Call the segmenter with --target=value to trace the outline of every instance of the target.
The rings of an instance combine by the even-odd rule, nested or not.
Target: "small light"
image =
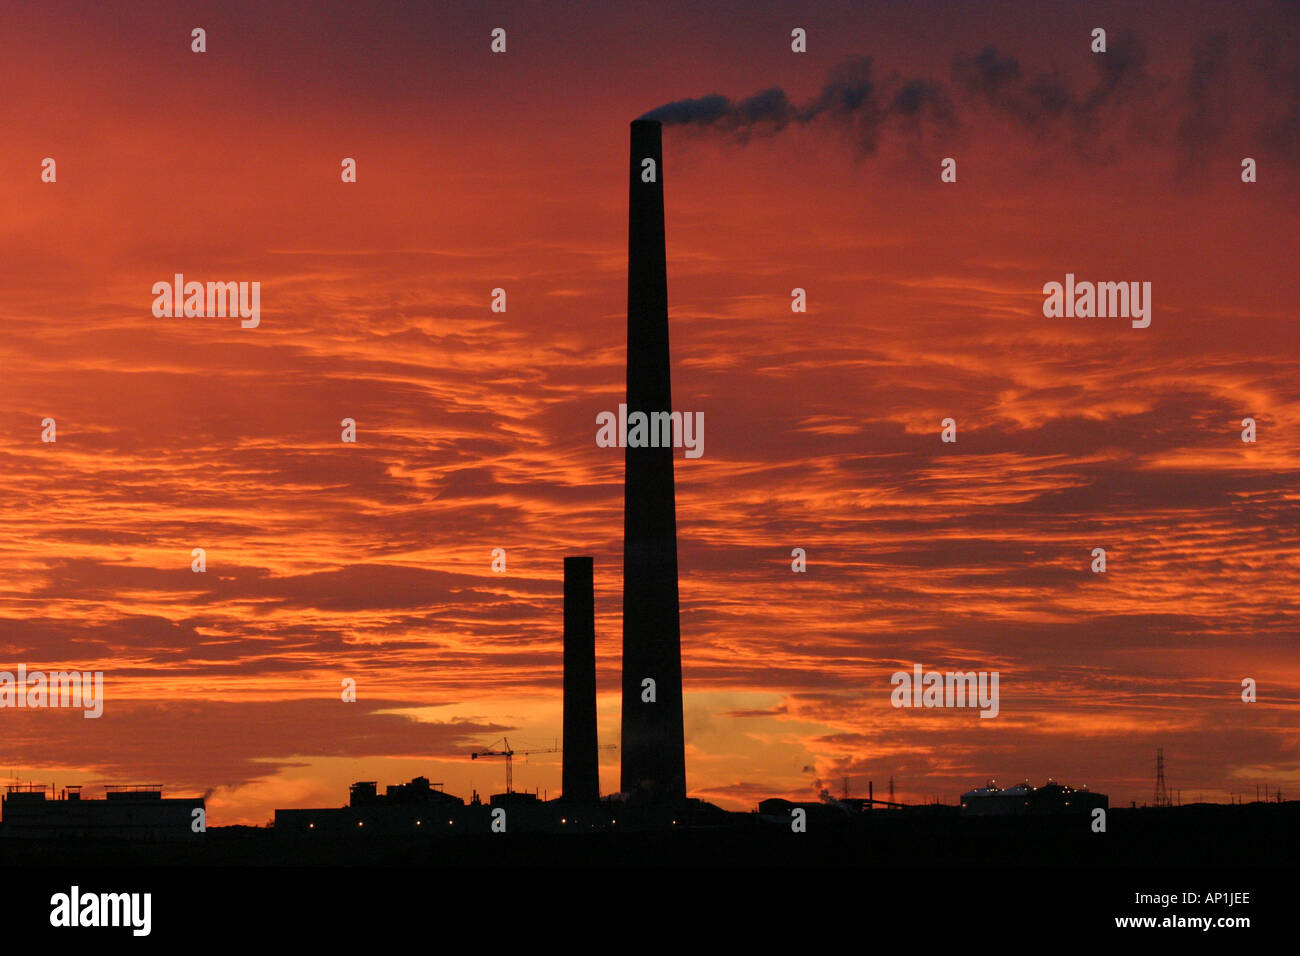
[[[309,828],[314,828],[315,826],[314,821],[313,823],[309,823]]]
[[[358,827],[360,827],[364,826],[364,822],[362,821],[358,821]]]

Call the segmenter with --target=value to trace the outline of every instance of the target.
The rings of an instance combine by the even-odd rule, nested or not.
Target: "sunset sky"
[[[103,670],[105,711],[0,709],[0,773],[46,784],[164,783],[171,794],[207,794],[209,825],[267,822],[276,807],[341,806],[354,779],[396,783],[421,773],[462,797],[504,789],[504,765],[467,756],[507,735],[516,749],[549,748],[560,735],[562,557],[595,556],[600,743],[618,745],[623,452],[595,446],[595,416],[624,400],[629,121],[664,104],[718,93],[735,103],[780,87],[794,119],[664,126],[664,171],[674,407],[705,413],[704,457],[676,460],[688,792],[733,810],[763,798],[896,785],[900,801],[947,800],[986,781],[1085,784],[1121,803],[1151,801],[1156,747],[1183,802],[1275,786],[1300,797],[1300,483],[1297,191],[1300,174],[1300,5],[1293,2],[1005,3],[26,3],[4,0],[0,23],[0,668]],[[1001,711],[893,709],[890,674],[912,668],[1000,671]],[[199,281],[260,281],[261,326],[243,330],[237,318],[154,318],[152,284],[178,273]],[[1118,318],[1044,318],[1042,286],[1073,272],[1079,280],[1152,282],[1151,327]],[[515,787],[558,793],[559,754],[516,759]],[[602,792],[618,790],[618,750],[602,750]],[[1092,28],[1107,29],[1108,53],[1090,52]],[[957,159],[957,183],[940,183],[942,158]],[[357,183],[340,182],[342,158],[357,159]],[[807,30],[808,53],[790,51],[792,28]],[[808,573],[791,572],[791,549],[807,550]],[[207,30],[207,53],[190,52],[192,28]],[[490,52],[492,28],[507,30],[507,53]],[[1094,547],[1107,549],[1107,573],[1089,571]],[[1244,677],[1258,681],[1258,703],[1240,701]],[[793,288],[807,289],[808,313],[791,312]],[[1242,158],[1257,160],[1258,182],[1242,183]],[[939,441],[945,417],[957,420],[957,443]],[[57,420],[57,443],[41,442],[43,418]],[[206,549],[207,573],[190,571],[194,547]],[[41,182],[43,158],[57,160],[57,182]],[[1257,421],[1258,442],[1240,440],[1245,416]],[[357,443],[339,440],[346,417],[357,420]],[[356,679],[357,702],[340,700],[342,679]],[[492,549],[506,549],[507,573],[492,572]],[[507,290],[507,312],[489,309],[495,287]]]

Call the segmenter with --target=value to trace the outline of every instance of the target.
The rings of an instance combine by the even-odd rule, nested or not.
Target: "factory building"
[[[389,785],[381,796],[376,781],[354,782],[349,789],[349,805],[340,808],[280,809],[275,810],[274,825],[277,834],[309,836],[315,834],[406,834],[449,830],[459,823],[463,826],[466,804],[462,799],[440,790],[422,775],[405,784]]]
[[[1044,815],[1085,814],[1096,808],[1108,808],[1107,795],[1091,792],[1085,788],[1075,789],[1050,780],[1042,788],[1035,788],[1026,781],[1006,789],[996,787],[991,781],[988,786],[968,791],[962,795],[960,811],[963,817],[995,816],[1040,816]]]
[[[199,839],[206,824],[203,797],[163,798],[161,785],[108,786],[103,799],[84,798],[80,786],[69,786],[56,793],[41,785],[8,785],[0,812],[0,838],[127,838],[143,841]]]

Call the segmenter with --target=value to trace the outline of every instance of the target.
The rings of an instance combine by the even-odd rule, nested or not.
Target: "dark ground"
[[[456,836],[324,836],[299,840],[262,828],[213,828],[191,843],[0,839],[0,917],[10,938],[53,933],[55,940],[97,943],[115,935],[138,943],[125,929],[50,929],[48,922],[53,892],[151,892],[154,939],[163,942],[274,940],[373,945],[403,930],[426,946],[448,945],[470,934],[489,949],[575,943],[567,937],[580,932],[584,949],[608,948],[622,932],[650,942],[616,949],[659,950],[696,937],[746,954],[811,944],[829,924],[870,951],[873,941],[966,949],[982,938],[989,946],[1132,935],[1139,946],[1156,939],[1220,947],[1261,942],[1294,927],[1297,859],[1300,855],[1300,803],[1110,810],[1105,834],[1091,832],[1089,818],[968,819],[877,811],[847,825],[811,818],[807,834],[740,814],[735,828],[581,834],[485,833]],[[1251,928],[1116,928],[1116,917],[1244,917],[1251,918]],[[1137,903],[1137,894],[1180,894],[1174,906]],[[1208,894],[1248,893],[1248,902],[1209,904]]]

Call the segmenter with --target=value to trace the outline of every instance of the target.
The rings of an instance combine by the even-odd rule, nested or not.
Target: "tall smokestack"
[[[564,562],[564,684],[562,775],[562,795],[565,800],[595,804],[599,799],[594,618],[593,557],[565,557]]]
[[[621,791],[656,803],[683,800],[686,795],[673,463],[673,447],[629,447],[625,459],[625,517],[623,613]],[[631,122],[628,289],[627,412],[671,412],[661,129],[658,121],[638,120]]]

